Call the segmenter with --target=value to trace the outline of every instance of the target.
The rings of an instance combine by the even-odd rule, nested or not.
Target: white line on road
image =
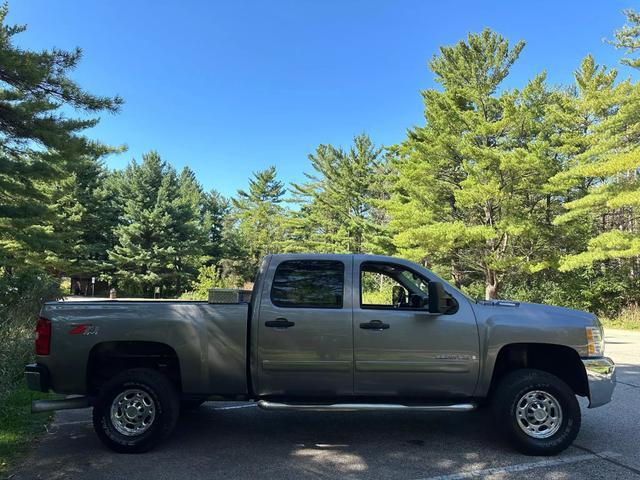
[[[538,468],[542,468],[575,463],[587,460],[593,460],[611,457],[618,457],[622,455],[612,452],[604,452],[596,454],[585,454],[569,456],[560,458],[535,462],[511,465],[503,467],[498,467],[478,470],[474,470],[452,474],[423,478],[419,480],[458,480],[483,476],[526,471]]]

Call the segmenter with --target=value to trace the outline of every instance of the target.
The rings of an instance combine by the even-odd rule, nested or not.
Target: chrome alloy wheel
[[[128,389],[121,393],[113,400],[110,411],[111,422],[118,432],[127,436],[135,436],[140,435],[149,429],[155,418],[156,410],[155,403],[150,394],[140,389]]]
[[[556,398],[547,392],[539,390],[535,390],[527,393],[521,397],[516,406],[516,417],[519,427],[529,436],[538,439],[548,438],[555,434],[559,430],[562,423],[562,409]]]

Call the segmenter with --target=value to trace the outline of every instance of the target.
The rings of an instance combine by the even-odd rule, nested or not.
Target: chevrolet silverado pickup
[[[566,449],[578,435],[582,416],[576,396],[587,397],[590,409],[610,402],[615,383],[615,364],[605,356],[602,326],[593,314],[565,308],[508,301],[474,301],[424,267],[399,258],[365,255],[288,254],[267,256],[262,263],[249,300],[223,304],[200,301],[50,301],[43,306],[36,327],[36,363],[25,366],[29,388],[73,395],[59,400],[34,401],[33,411],[93,407],[93,424],[98,437],[114,451],[129,453],[147,451],[172,432],[181,410],[214,400],[255,401],[262,409],[323,411],[394,410],[466,412],[488,404],[514,447],[528,454],[551,455]]]

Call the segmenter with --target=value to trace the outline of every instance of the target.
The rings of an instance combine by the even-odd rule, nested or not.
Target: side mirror
[[[449,311],[451,304],[451,298],[444,289],[443,285],[439,282],[432,281],[428,283],[428,310],[430,313],[441,314]]]
[[[402,286],[398,285],[394,285],[392,288],[392,304],[395,306],[399,306],[403,305],[407,303],[407,292]]]

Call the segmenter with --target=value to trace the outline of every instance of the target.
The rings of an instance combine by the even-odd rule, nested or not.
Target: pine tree
[[[610,230],[617,230],[616,225],[609,223],[614,219],[609,208],[612,197],[618,195],[621,183],[616,181],[603,169],[610,169],[608,152],[618,143],[607,126],[620,121],[621,105],[630,94],[630,84],[626,82],[615,85],[617,71],[597,66],[592,56],[587,56],[575,74],[576,86],[570,93],[567,110],[570,128],[565,132],[563,140],[567,154],[564,169],[550,180],[550,188],[565,194],[564,211],[555,218],[556,225],[567,225],[571,228],[581,230],[589,241],[578,248],[578,253],[568,252],[562,259],[560,269],[565,271],[590,265],[595,261],[607,259],[606,242],[593,241]]]
[[[305,175],[308,180],[305,184],[293,184],[293,192],[301,206],[299,211],[295,213],[291,223],[291,238],[287,246],[287,250],[304,250],[318,252],[389,253],[392,246],[385,228],[387,221],[384,211],[376,204],[385,197],[386,165],[382,157],[382,149],[375,147],[368,135],[362,134],[354,137],[353,144],[348,151],[329,145],[321,145],[308,157],[315,173]]]
[[[117,242],[113,249],[109,251],[109,258],[115,269],[113,277],[119,288],[135,294],[151,295],[156,287],[160,287],[162,296],[178,294],[190,286],[204,260],[203,252],[207,241],[206,232],[202,229],[197,194],[201,189],[190,171],[185,169],[179,177],[172,167],[164,162],[156,152],[145,154],[141,164],[132,161],[123,173],[116,175],[115,183],[123,211],[121,223],[115,230]]]
[[[615,39],[611,42],[616,48],[624,50],[627,56],[620,61],[624,64],[636,68],[640,68],[640,58],[633,58],[628,56],[635,54],[640,48],[640,14],[631,8],[623,11],[627,19],[627,23],[622,28],[615,32]]]
[[[82,57],[79,49],[69,52],[56,49],[38,52],[20,49],[13,44],[13,37],[25,30],[26,26],[7,26],[5,21],[9,10],[6,4],[0,8],[0,264],[6,267],[34,263],[39,266],[49,266],[47,259],[56,257],[56,251],[62,248],[65,237],[56,237],[56,229],[52,227],[58,213],[54,206],[61,198],[53,184],[62,178],[64,183],[73,173],[73,164],[83,157],[97,158],[114,150],[79,134],[98,122],[98,118],[69,118],[65,112],[76,110],[92,116],[103,111],[116,112],[123,101],[118,97],[102,97],[89,94],[68,77]],[[71,217],[78,213],[68,212]]]
[[[546,106],[552,97],[545,84],[545,75],[538,75],[521,90],[503,90],[500,86],[525,45],[522,41],[511,47],[503,37],[488,29],[452,46],[442,48],[429,64],[443,90],[430,89],[423,92],[426,126],[410,130],[406,141],[391,150],[397,172],[393,196],[387,204],[395,241],[401,254],[428,265],[449,277],[459,286],[472,286],[476,279],[483,282],[485,298],[496,298],[505,276],[548,267],[544,262],[555,204],[544,190],[547,179],[557,172],[558,166],[549,148],[554,129],[545,121]]]
[[[574,158],[566,170],[553,179],[552,184],[566,190],[569,201],[565,204],[566,212],[555,220],[557,224],[568,224],[576,228],[582,225],[590,226],[587,246],[581,251],[565,256],[560,266],[561,270],[568,271],[600,264],[602,268],[609,268],[628,276],[627,287],[637,284],[640,265],[640,226],[638,220],[638,209],[640,205],[640,183],[638,176],[640,165],[640,84],[627,80],[616,83],[617,72],[597,65],[589,55],[576,73],[576,89],[575,102],[584,119],[582,131],[584,147]],[[632,54],[640,46],[638,24],[640,16],[629,10],[627,14],[630,23],[616,34],[616,45]],[[626,58],[622,62],[640,68],[638,59]]]
[[[204,195],[203,204],[203,225],[207,233],[207,237],[208,241],[205,250],[208,264],[215,264],[221,261],[225,256],[229,256],[229,249],[228,240],[225,235],[225,226],[228,224],[229,214],[231,206],[229,200],[215,190],[211,190]]]
[[[107,251],[112,248],[115,242],[114,232],[120,212],[112,192],[107,186],[108,173],[102,163],[91,158],[81,157],[73,163],[73,174],[55,185],[58,198],[55,203],[56,214],[51,225],[56,238],[64,240],[57,250],[48,252],[50,259],[48,269],[58,274],[96,276],[109,268]],[[55,265],[51,260],[56,259]]]
[[[231,215],[233,226],[229,230],[234,238],[233,244],[228,246],[235,252],[235,268],[239,270],[239,274],[244,280],[249,281],[253,280],[262,257],[270,253],[278,253],[283,239],[283,220],[285,213],[283,205],[283,198],[286,192],[283,183],[277,179],[276,167],[272,166],[265,170],[255,172],[249,182],[249,191],[238,190],[236,198],[232,199],[233,211]],[[239,260],[244,257],[243,261]]]

